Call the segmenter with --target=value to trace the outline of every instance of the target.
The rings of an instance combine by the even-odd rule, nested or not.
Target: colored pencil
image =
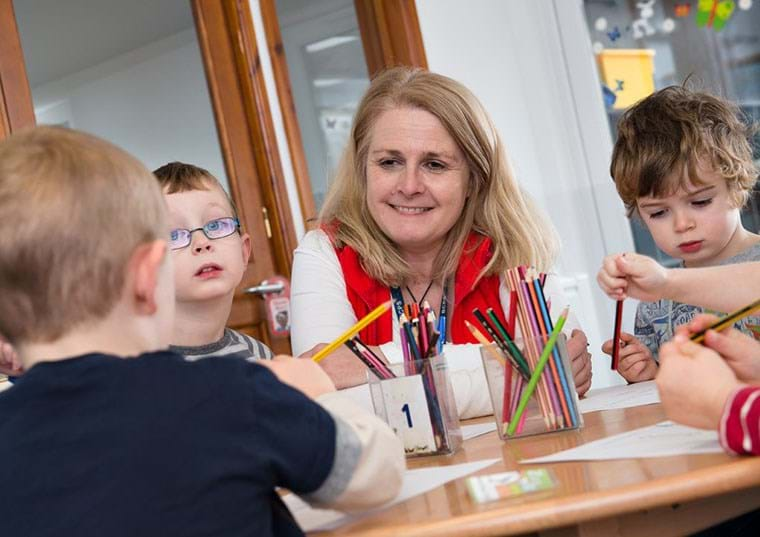
[[[548,378],[545,379],[556,418],[558,422],[557,424],[560,428],[564,428],[566,423],[565,419],[570,416],[563,413],[563,406],[561,388],[554,361],[549,359]],[[533,307],[533,313],[538,334],[541,336],[540,341],[545,342],[549,334],[543,317],[540,310],[541,306],[538,300],[533,283],[532,269],[527,271],[527,279],[525,285]]]
[[[559,385],[561,386],[564,401],[563,410],[567,410],[568,423],[575,427],[578,425],[578,416],[574,404],[575,400],[572,391],[576,388],[567,381],[567,373],[560,354],[555,345],[552,355],[559,379]],[[534,282],[539,303],[541,304],[541,314],[544,318],[544,322],[549,333],[554,329],[551,316],[549,313],[549,305],[544,294],[543,283],[537,278]]]
[[[514,359],[520,366],[526,375],[526,379],[530,377],[530,372],[527,361],[510,336],[506,328],[500,322],[493,308],[487,308],[486,313],[499,333]]]
[[[312,358],[313,361],[318,362],[338,348],[360,331],[384,314],[392,306],[392,301],[389,300],[373,310],[363,318],[328,345],[316,353]]]
[[[550,356],[567,318],[569,308],[565,308],[559,318],[544,348],[529,382],[523,394],[517,409],[510,422],[507,432],[509,436],[513,435],[520,419],[527,406],[529,400],[535,390],[544,368]]]
[[[516,302],[518,306],[517,317],[523,337],[523,350],[531,368],[534,372],[536,363],[534,357],[537,356],[531,335],[531,329],[523,295],[519,292],[520,288],[520,279],[518,267],[507,270],[507,277],[511,288],[517,291],[518,298]],[[545,425],[548,431],[554,428],[552,419],[550,417],[548,398],[548,393],[546,393],[542,382],[538,389],[537,394],[539,406],[543,415]]]
[[[348,341],[354,341],[359,349],[361,350],[363,355],[383,374],[385,378],[394,378],[396,375],[390,370],[386,364],[378,355],[373,352],[371,348],[364,343],[359,337],[354,337],[353,340]]]
[[[382,374],[373,363],[364,356],[362,352],[357,346],[354,340],[349,339],[344,343],[351,351],[377,378],[383,380],[381,379],[388,378]]]
[[[513,369],[520,373],[520,368],[513,360],[508,364],[513,367],[508,367],[507,360],[504,359],[499,352],[487,338],[474,326],[465,319],[465,324],[476,339],[486,348],[487,352],[499,362],[504,368],[505,377],[504,388],[504,392],[502,406],[502,422],[507,423],[509,419],[509,412],[511,396],[511,389]],[[494,411],[498,410],[494,408]]]
[[[616,309],[614,329],[613,340],[612,355],[611,370],[618,370],[620,347],[620,341],[622,322],[623,304],[623,300],[618,300],[616,304]]]
[[[519,304],[518,318],[521,322],[524,346],[533,372],[535,371],[541,352],[536,343],[536,336],[540,335],[535,326],[535,317],[532,313],[531,301],[526,293],[527,289],[523,278],[526,270],[519,266],[517,271],[513,276],[516,288],[520,297]],[[548,431],[556,429],[556,417],[554,413],[552,400],[549,391],[547,379],[539,376],[538,383],[538,399]]]
[[[759,299],[723,317],[705,329],[692,335],[690,339],[697,343],[701,343],[704,339],[705,335],[708,330],[713,330],[720,331],[731,326],[738,321],[760,309],[760,299]]]
[[[517,369],[520,374],[527,380],[530,376],[530,372],[527,368],[527,363],[525,367],[518,361],[504,341],[499,337],[483,315],[476,307],[473,311],[474,315],[492,339],[499,347],[503,353]],[[473,327],[469,330],[475,335]],[[470,323],[466,322],[467,326],[472,326]]]
[[[560,400],[567,425],[577,426],[577,416],[574,410],[573,403],[573,395],[570,391],[570,387],[568,383],[565,369],[556,345],[552,352],[552,360],[550,363],[552,367],[552,373],[555,378],[555,382],[560,390]],[[538,278],[533,281],[537,298],[541,308],[541,312],[548,335],[553,329],[553,324],[550,317],[548,305],[544,295],[541,281]]]

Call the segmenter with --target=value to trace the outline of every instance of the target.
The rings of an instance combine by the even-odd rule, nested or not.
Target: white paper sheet
[[[400,493],[394,500],[379,508],[359,514],[347,514],[339,511],[313,508],[294,494],[289,494],[283,499],[301,528],[305,532],[330,530],[371,513],[373,513],[434,489],[450,481],[458,479],[487,467],[502,459],[488,459],[463,464],[408,470],[406,471]]]
[[[479,424],[465,425],[461,425],[461,430],[463,435],[463,439],[466,440],[480,436],[496,430],[496,425],[494,421],[488,421],[488,422]]]
[[[723,451],[719,443],[717,431],[697,429],[681,425],[668,421],[664,421],[651,426],[638,429],[587,443],[583,445],[546,456],[519,461],[523,464],[586,460],[603,460],[637,458],[648,458],[679,455],[719,453]]]
[[[579,401],[579,406],[582,414],[602,410],[619,409],[654,404],[660,402],[659,394],[656,387],[655,381],[648,381],[634,384],[618,386],[589,391],[585,397]]]

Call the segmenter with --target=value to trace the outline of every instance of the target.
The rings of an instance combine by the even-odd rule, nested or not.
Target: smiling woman
[[[499,136],[485,111],[469,89],[449,78],[419,69],[395,68],[376,76],[359,105],[348,144],[320,215],[320,229],[307,234],[295,252],[292,281],[292,344],[294,352],[309,355],[317,345],[328,342],[394,293],[408,303],[430,303],[437,317],[446,307],[449,321],[441,337],[454,345],[475,342],[464,321],[476,322],[472,308],[492,308],[502,321],[509,306],[509,292],[502,279],[507,268],[530,264],[546,272],[552,266],[556,246],[554,229],[536,210],[515,179]],[[364,366],[347,351],[333,353],[321,363],[340,388],[366,381]],[[577,329],[567,343],[574,361],[576,385],[581,393],[589,388],[591,373],[585,335]],[[390,343],[398,337],[397,320],[390,312],[359,334],[368,346]],[[483,413],[484,407],[456,396],[460,415]],[[556,283],[549,277],[546,289],[550,295]],[[560,310],[565,304],[555,296],[552,304]],[[472,382],[472,393],[486,394]],[[476,370],[473,378],[482,379],[482,371]]]
[[[415,259],[433,259],[440,250],[449,230],[453,228],[463,209],[467,195],[469,169],[461,151],[438,119],[427,111],[416,108],[396,108],[383,112],[377,119],[371,138],[367,166],[367,203],[370,214],[380,228],[398,248],[399,252],[408,263]]]

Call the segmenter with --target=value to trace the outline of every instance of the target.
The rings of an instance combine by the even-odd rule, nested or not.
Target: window
[[[738,104],[750,120],[760,121],[760,32],[760,6],[752,6],[752,1],[740,0],[735,2],[715,1],[642,0],[584,0],[584,10],[598,65],[612,136],[616,137],[615,126],[622,112],[632,104],[654,91],[673,84],[681,84],[688,76],[697,87],[725,96]],[[657,249],[651,237],[642,224],[632,219],[631,223],[636,250],[671,266],[678,263]],[[760,231],[760,202],[755,194],[741,215],[746,227],[755,232]],[[760,158],[760,137],[755,139],[756,159]]]

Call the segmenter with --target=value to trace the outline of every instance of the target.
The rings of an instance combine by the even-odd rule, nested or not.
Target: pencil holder
[[[406,457],[413,457],[429,455],[452,454],[462,445],[462,435],[446,360],[444,354],[427,359],[408,361],[402,364],[392,364],[387,366],[396,377],[380,379],[372,373],[368,373],[369,383],[375,414],[386,422],[403,441]]]
[[[581,428],[584,422],[578,407],[578,401],[564,335],[560,335],[551,348],[542,371],[536,382],[530,382],[545,350],[546,339],[542,337],[531,338],[526,345],[519,337],[507,354],[494,343],[481,347],[481,354],[493,408],[498,434],[502,440],[550,432]],[[536,384],[530,391],[531,384]]]

